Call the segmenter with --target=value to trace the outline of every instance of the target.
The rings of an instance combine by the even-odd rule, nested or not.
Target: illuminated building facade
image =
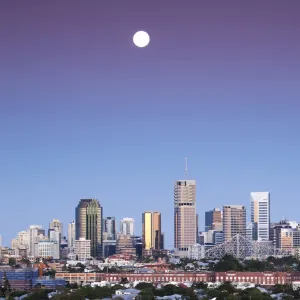
[[[158,212],[144,212],[142,216],[142,231],[143,249],[147,250],[154,249],[161,249],[161,240],[162,236],[161,231],[161,214]]]

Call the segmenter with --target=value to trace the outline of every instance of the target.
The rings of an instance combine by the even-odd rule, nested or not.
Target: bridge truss
[[[239,259],[245,259],[249,258],[256,259],[264,259],[270,256],[279,257],[292,255],[292,251],[277,249],[273,246],[271,242],[265,241],[253,241],[248,239],[243,236],[238,234],[231,239],[221,244],[215,246],[209,249],[205,253],[205,258],[210,259],[220,259],[226,255],[231,255]]]

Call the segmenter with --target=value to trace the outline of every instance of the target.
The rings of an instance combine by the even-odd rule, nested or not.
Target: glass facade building
[[[161,214],[158,212],[144,212],[142,216],[142,231],[143,249],[147,250],[154,249],[161,249]]]
[[[91,241],[91,256],[94,258],[102,256],[102,227],[103,213],[102,208],[98,200],[94,199],[81,199],[81,200],[76,209],[76,223],[75,227],[76,235],[76,240],[79,240],[80,238],[84,238]]]

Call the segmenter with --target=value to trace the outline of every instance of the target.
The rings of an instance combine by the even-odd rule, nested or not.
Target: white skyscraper
[[[61,234],[61,237],[63,237],[63,223],[56,219],[53,219],[52,222],[49,223],[49,230],[53,229]]]
[[[188,248],[196,243],[196,233],[197,229],[196,222],[196,180],[180,180],[174,182],[174,247],[176,250],[176,256],[183,257],[188,255]]]
[[[75,234],[76,233],[75,226],[75,221],[73,221],[68,224],[68,247],[70,248],[74,248]]]
[[[134,219],[132,218],[122,218],[120,222],[120,232],[125,235],[129,235],[133,236],[134,234]]]
[[[253,223],[254,229],[253,239],[258,240],[264,241],[268,241],[269,239],[270,225],[270,192],[252,192],[251,195],[251,222]]]
[[[29,256],[36,256],[35,250],[35,243],[36,243],[43,238],[45,234],[45,230],[43,230],[41,225],[31,225],[28,230],[28,240],[29,252]]]

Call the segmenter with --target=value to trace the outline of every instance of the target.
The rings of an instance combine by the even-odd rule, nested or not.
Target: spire
[[[187,158],[185,158],[185,178],[189,177],[188,176],[188,171]]]

